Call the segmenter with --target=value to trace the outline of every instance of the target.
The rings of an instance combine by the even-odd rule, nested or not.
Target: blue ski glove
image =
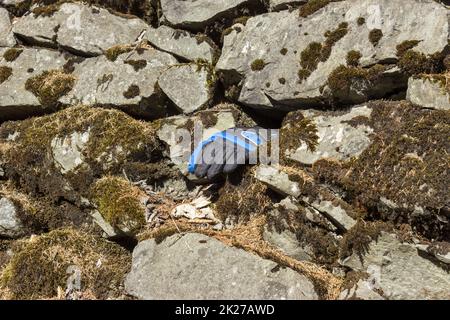
[[[234,128],[216,133],[199,144],[191,155],[189,160],[188,171],[194,174],[199,178],[205,178],[212,179],[222,173],[229,173],[233,171],[240,165],[251,163],[256,164],[258,149],[261,145],[266,144],[270,136],[267,138],[267,131],[262,135],[260,131],[266,129],[256,128]]]

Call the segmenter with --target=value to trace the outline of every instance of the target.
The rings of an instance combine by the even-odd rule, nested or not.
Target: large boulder
[[[196,30],[199,30],[219,19],[223,17],[232,17],[236,15],[235,10],[240,7],[258,3],[257,1],[251,0],[186,0],[161,0],[161,8],[163,16],[163,20],[169,24],[178,27]]]
[[[306,277],[288,268],[281,268],[274,262],[264,259],[240,249],[229,247],[215,239],[199,234],[174,235],[159,243],[152,239],[141,242],[134,250],[133,255],[132,269],[125,280],[125,288],[128,294],[141,299],[234,299],[318,299],[317,294],[311,281]]]
[[[291,107],[302,107],[327,103],[330,99],[343,103],[358,103],[373,98],[387,96],[407,87],[407,77],[400,71],[405,69],[412,71],[408,66],[408,59],[404,59],[401,69],[393,64],[399,60],[398,45],[401,53],[408,49],[415,48],[408,56],[419,57],[423,63],[429,55],[443,52],[447,45],[449,35],[448,10],[440,4],[431,0],[421,1],[358,0],[332,2],[317,11],[300,10],[275,12],[250,18],[245,25],[236,24],[225,37],[222,54],[216,67],[223,74],[222,78],[227,86],[235,85],[242,88],[237,98],[242,103],[256,108]]]
[[[170,54],[146,47],[135,50],[128,46],[111,47],[106,56],[101,56],[87,59],[80,63],[75,65],[72,75],[78,79],[72,90],[59,100],[63,104],[72,105],[76,104],[112,106],[124,109],[129,112],[150,118],[157,118],[166,114],[166,107],[164,99],[157,85],[159,75],[170,66],[177,63],[176,59]]]
[[[111,13],[105,9],[78,3],[65,3],[59,6],[39,7],[32,10],[32,13],[21,18],[13,25],[13,32],[30,42],[42,44],[49,46],[60,46],[66,49],[85,56],[94,56],[99,55],[109,48],[116,45],[134,43],[148,27],[146,23],[137,18],[119,16]]]
[[[418,77],[410,77],[408,84],[407,99],[413,104],[427,108],[442,110],[450,110],[450,97],[447,74],[443,75],[425,75]]]
[[[193,62],[199,60],[204,60],[211,64],[213,63],[216,57],[216,49],[214,44],[206,35],[194,35],[184,30],[173,29],[167,26],[161,26],[157,28],[149,28],[146,33],[146,39],[154,46],[160,50],[168,52],[180,58]]]
[[[52,50],[27,48],[21,49],[8,49],[4,48],[0,50],[0,57],[8,53],[15,52],[11,57],[13,60],[8,61],[4,58],[0,60],[0,74],[10,69],[10,76],[1,82],[2,75],[0,75],[0,98],[1,119],[18,119],[44,112],[44,109],[40,100],[33,92],[26,89],[27,80],[36,76],[42,75],[46,71],[63,69],[63,66],[67,64],[69,59],[68,56]]]
[[[13,35],[12,31],[12,27],[8,11],[4,8],[0,8],[0,47],[11,47],[15,45],[16,41]]]
[[[178,65],[169,68],[160,75],[158,80],[158,84],[161,89],[182,113],[188,114],[208,107],[214,94],[215,84],[215,75],[209,66],[195,63]]]
[[[368,273],[372,281],[372,288],[376,289],[382,292],[384,297],[388,299],[441,299],[448,300],[450,297],[450,278],[447,271],[442,268],[437,264],[421,256],[414,245],[406,243],[402,243],[395,235],[382,232],[378,239],[370,244],[366,253],[361,256],[355,253],[341,262],[342,264],[354,270]]]

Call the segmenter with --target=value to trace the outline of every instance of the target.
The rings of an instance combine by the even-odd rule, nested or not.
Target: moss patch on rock
[[[266,65],[266,64],[263,59],[255,59],[251,64],[251,70],[254,71],[260,71],[264,69]]]
[[[25,84],[25,89],[33,93],[39,99],[40,103],[44,106],[53,106],[58,103],[59,98],[71,91],[75,84],[76,78],[72,75],[59,70],[52,70],[48,71],[45,71],[39,75],[28,79]]]
[[[331,0],[311,0],[307,2],[307,3],[300,7],[299,13],[300,17],[304,18],[309,16],[318,11],[333,1]]]
[[[132,99],[140,95],[140,90],[139,86],[135,85],[130,85],[126,91],[124,93],[123,91],[123,96],[128,99]]]
[[[11,49],[8,49],[4,52],[3,57],[7,62],[12,62],[16,60],[20,55],[23,51],[23,49],[13,48],[9,48]]]
[[[146,194],[142,190],[130,184],[130,182],[120,177],[108,176],[97,181],[91,190],[94,203],[96,204],[100,213],[107,222],[117,229],[127,233],[136,234],[145,224],[145,207],[142,200],[146,198]]]
[[[127,53],[133,51],[133,47],[130,45],[118,45],[110,48],[105,51],[104,54],[107,59],[113,62],[117,60],[118,57],[122,54]]]
[[[95,298],[111,298],[118,297],[126,273],[131,266],[131,258],[129,253],[118,245],[88,234],[69,229],[61,229],[31,239],[23,243],[0,275],[0,285],[11,293],[13,299],[32,299],[53,298],[57,296],[59,288],[65,290],[73,270],[79,270],[81,278],[81,291],[90,293]]]
[[[7,80],[8,80],[10,76],[11,76],[13,72],[12,73],[12,68],[5,66],[0,66],[0,84],[1,84]]]
[[[372,29],[369,33],[369,41],[373,44],[371,45],[376,46],[378,45],[380,40],[382,39],[383,35],[382,30],[378,29]]]
[[[128,64],[132,66],[136,72],[137,72],[142,69],[144,69],[147,65],[147,61],[145,60],[127,60],[123,62],[126,64]]]
[[[348,66],[350,66],[357,67],[362,56],[362,55],[359,51],[353,50],[352,50],[347,53],[346,61]]]

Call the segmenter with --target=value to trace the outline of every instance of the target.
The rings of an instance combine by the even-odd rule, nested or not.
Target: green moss
[[[11,75],[12,75],[12,68],[5,66],[0,66],[0,84],[1,84],[7,80],[8,80]]]
[[[9,49],[8,49],[4,52],[3,57],[7,62],[11,62],[16,60],[20,55],[23,51],[23,49],[11,48]]]
[[[101,179],[96,182],[92,189],[92,197],[94,202],[97,206],[100,213],[107,222],[116,229],[135,234],[145,225],[145,207],[141,201],[146,195],[138,188],[130,184],[130,182],[118,177],[109,176]]]
[[[329,0],[311,0],[307,2],[307,3],[300,7],[300,12],[299,10],[300,17],[307,17],[318,11],[327,5],[331,2],[333,1]]]
[[[129,45],[118,45],[110,48],[105,51],[104,54],[108,60],[113,61],[113,62],[117,60],[118,56],[119,56],[122,54],[130,52],[133,50],[133,47]]]
[[[399,59],[398,65],[403,72],[408,75],[415,75],[423,73],[440,73],[443,68],[442,58],[443,58],[441,54],[435,54],[428,56],[422,53],[411,50],[407,50]]]
[[[382,30],[378,29],[372,29],[369,33],[369,41],[374,45],[372,46],[377,46],[380,40],[382,39],[383,35]]]
[[[356,224],[356,225],[346,232],[340,244],[340,251],[339,255],[341,259],[345,258],[349,256],[354,253],[363,261],[363,257],[365,253],[367,253],[369,246],[372,241],[376,241],[381,234],[382,231],[389,232],[393,230],[392,226],[386,223],[382,222],[366,222],[360,219]]]
[[[398,57],[402,57],[406,52],[412,49],[417,46],[420,42],[421,41],[415,40],[407,40],[396,46],[397,51],[397,55]]]
[[[316,42],[311,43],[301,52],[300,59],[301,70],[306,70],[311,73],[316,70],[319,62],[323,62],[327,61],[331,54],[333,46],[348,33],[348,25],[346,22],[342,22],[335,30],[330,30],[325,33],[326,40],[323,44]],[[299,72],[299,76],[300,80],[303,80],[309,76],[306,71],[301,71],[301,76]]]
[[[28,79],[25,84],[25,89],[33,93],[39,100],[42,105],[47,106],[52,106],[58,103],[59,98],[71,91],[75,84],[76,78],[72,75],[59,70],[52,70],[48,71],[45,71],[39,75]]]
[[[19,248],[5,268],[0,279],[0,285],[11,293],[13,299],[37,299],[54,298],[58,293],[58,288],[66,289],[70,278],[73,274],[69,268],[76,268],[80,271],[81,281],[81,291],[99,299],[120,296],[120,289],[126,274],[131,266],[131,256],[126,250],[115,244],[100,238],[96,238],[88,234],[69,229],[60,229],[27,241]]]
[[[301,147],[303,143],[306,143],[308,149],[314,152],[318,144],[318,131],[316,126],[314,122],[310,119],[304,117],[301,111],[296,111],[288,114],[283,121],[283,123],[280,132],[280,136],[281,156],[284,157],[287,150],[296,150]]]
[[[360,60],[362,56],[360,52],[355,50],[352,50],[347,53],[346,61],[348,66],[352,66],[357,67],[359,64],[359,60]]]
[[[264,69],[266,65],[266,64],[263,59],[255,59],[251,64],[251,70],[254,71],[260,71]]]
[[[145,60],[127,60],[123,62],[126,64],[128,64],[132,66],[136,72],[137,72],[142,69],[144,69],[147,65],[147,61]]]
[[[376,65],[368,69],[364,68],[348,66],[341,65],[330,73],[327,84],[333,93],[341,95],[348,95],[354,83],[368,83],[376,81],[385,70],[386,70],[384,66],[380,65]]]
[[[157,163],[162,157],[161,153],[163,148],[157,137],[153,124],[135,120],[121,111],[81,106],[74,106],[49,115],[16,122],[5,123],[0,129],[0,136],[4,139],[15,132],[21,132],[12,146],[7,151],[2,153],[3,167],[7,173],[8,178],[27,193],[34,195],[40,195],[45,194],[50,201],[57,201],[62,198],[72,199],[78,194],[88,197],[90,184],[105,174],[121,174],[125,163],[130,164],[136,162],[147,164]],[[50,142],[55,138],[65,138],[75,132],[81,133],[89,131],[89,139],[82,151],[84,164],[65,174],[61,174],[60,170],[55,166]],[[141,177],[152,181],[152,176]],[[67,189],[68,183],[75,189]]]
[[[364,25],[366,21],[364,17],[359,17],[357,20],[357,24],[360,26]]]
[[[33,9],[32,12],[33,13],[35,17],[47,17],[54,16],[52,15],[58,11],[59,11],[60,5],[61,4],[50,4],[52,5],[43,6],[39,6]]]
[[[288,49],[286,48],[282,48],[280,51],[280,52],[282,55],[286,55],[288,51]]]
[[[132,99],[140,95],[140,90],[139,86],[135,85],[130,85],[128,89],[124,92],[123,91],[123,96],[128,99]]]

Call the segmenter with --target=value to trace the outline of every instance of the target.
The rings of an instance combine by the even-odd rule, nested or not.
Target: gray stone
[[[4,66],[12,68],[12,75],[4,82],[0,86],[0,101],[1,119],[16,119],[21,117],[28,116],[38,113],[44,112],[38,99],[32,92],[25,90],[25,84],[27,79],[38,75],[47,70],[61,69],[67,61],[62,54],[56,51],[44,49],[40,49],[24,48],[22,53],[13,62],[8,62],[0,59],[0,66]],[[2,56],[5,50],[0,49],[0,56]]]
[[[401,0],[397,1],[385,0],[353,0],[333,2],[306,18],[300,18],[298,10],[277,12],[257,16],[249,19],[245,26],[241,25],[226,36],[221,56],[216,67],[222,73],[227,85],[240,83],[242,87],[238,100],[242,103],[257,108],[280,108],[291,107],[302,108],[317,104],[325,98],[337,97],[339,101],[347,103],[360,103],[372,98],[385,96],[397,90],[406,88],[408,82],[400,73],[397,67],[390,67],[380,75],[379,81],[362,80],[351,83],[349,93],[341,91],[332,92],[328,84],[329,75],[341,65],[346,65],[347,53],[353,49],[361,52],[360,66],[369,67],[379,63],[394,62],[398,60],[396,46],[407,40],[416,39],[421,41],[413,50],[427,54],[442,52],[447,45],[449,34],[448,10],[433,0]],[[325,43],[327,31],[335,31],[342,22],[348,22],[348,33],[335,43],[327,60],[318,64],[309,77],[300,83],[298,73],[301,68],[301,53],[313,42]],[[369,40],[369,33],[374,29],[382,29],[383,36],[375,47]],[[261,70],[252,70],[251,64],[261,58],[266,66]],[[366,23],[360,26],[357,22],[359,17],[365,18]]]
[[[167,26],[161,26],[158,28],[149,28],[146,33],[147,40],[154,46],[160,50],[168,52],[178,57],[192,62],[198,60],[204,60],[211,64],[212,64],[217,50],[212,46],[212,41],[208,39],[203,34],[201,37],[193,35],[187,31],[174,29]]]
[[[381,289],[384,297],[388,299],[450,299],[450,278],[448,272],[441,268],[431,261],[420,256],[416,248],[413,244],[403,243],[399,241],[395,235],[382,232],[377,241],[373,241],[369,246],[367,253],[363,255],[361,260],[357,253],[352,255],[341,262],[344,265],[354,270],[370,273],[374,289]]]
[[[413,104],[427,108],[441,110],[450,110],[450,93],[446,89],[446,83],[442,84],[439,80],[433,79],[432,75],[425,78],[420,78],[410,77],[408,84],[407,99]]]
[[[289,230],[285,230],[281,232],[277,232],[276,230],[271,230],[266,226],[263,233],[263,239],[269,243],[273,246],[281,250],[285,254],[297,260],[302,261],[312,261],[313,253],[306,248],[302,248],[299,243],[295,234]]]
[[[351,217],[349,215],[345,209],[341,205],[333,203],[332,201],[322,199],[320,195],[313,200],[308,197],[303,197],[303,201],[304,201],[310,205],[315,209],[326,216],[332,223],[341,229],[348,230],[352,228],[357,222]]]
[[[417,249],[423,252],[425,252],[433,256],[438,260],[446,264],[450,264],[450,243],[448,242],[434,242],[429,245],[416,245]]]
[[[148,27],[146,23],[137,18],[126,18],[112,14],[106,9],[90,6],[78,3],[65,3],[61,5],[60,9],[51,16],[36,16],[32,13],[19,19],[13,26],[13,32],[27,39],[32,42],[54,46],[59,45],[67,49],[84,55],[93,56],[102,54],[107,49],[116,45],[127,44],[135,42]]]
[[[363,300],[385,300],[380,294],[373,290],[373,285],[368,281],[360,279],[356,285],[350,289],[342,291],[339,297],[340,300],[356,300],[354,299]]]
[[[301,195],[301,190],[298,182],[294,182],[290,180],[288,174],[277,168],[272,166],[264,165],[259,165],[255,172],[255,178],[262,182],[266,184],[272,189],[281,194],[285,196],[290,196],[297,197]]]
[[[134,113],[151,118],[161,116],[165,111],[165,107],[162,103],[159,90],[156,87],[159,75],[168,67],[177,63],[176,59],[168,53],[161,52],[152,48],[147,48],[139,53],[135,51],[122,54],[114,61],[108,60],[105,56],[101,56],[87,59],[76,65],[73,74],[78,79],[73,89],[66,95],[60,99],[60,102],[70,105],[78,104],[91,105],[105,105],[126,108],[128,112]],[[135,85],[140,89],[131,96],[125,93],[130,92]],[[142,68],[135,69],[134,63],[143,63]]]
[[[239,7],[251,3],[255,2],[251,0],[161,0],[161,7],[163,16],[163,20],[172,25],[185,28],[199,30],[210,24],[214,21],[225,16],[234,15],[233,10]]]
[[[69,135],[62,137],[56,136],[52,139],[51,144],[53,159],[55,163],[56,167],[60,168],[60,172],[64,174],[71,171],[75,169],[80,165],[84,163],[83,154],[84,148],[89,140],[89,131],[79,133],[81,132],[74,132]]]
[[[312,120],[317,128],[318,144],[314,152],[310,151],[305,142],[296,150],[286,150],[286,156],[290,159],[301,163],[310,165],[320,159],[327,158],[331,158],[337,160],[347,160],[353,157],[359,156],[371,143],[371,134],[374,130],[367,125],[361,124],[352,125],[348,122],[360,117],[370,118],[372,110],[366,106],[358,106],[343,114],[336,114],[311,110],[302,112],[305,117]]]
[[[158,83],[161,89],[182,113],[187,114],[206,108],[209,104],[213,96],[215,84],[213,79],[214,76],[207,66],[203,66],[192,63],[191,64],[181,65],[177,65],[167,69],[159,76]]]
[[[11,47],[15,45],[16,41],[13,35],[12,31],[12,27],[8,11],[5,9],[0,7],[0,47]]]
[[[18,216],[17,209],[15,205],[11,200],[6,197],[2,197],[0,200],[0,236],[5,237],[15,238],[19,237],[24,234],[24,231],[22,223]]]
[[[142,299],[192,299],[196,300],[213,299],[228,299],[232,300],[247,299],[314,299],[318,298],[311,281],[304,276],[288,268],[279,268],[276,263],[262,258],[238,248],[229,247],[215,239],[199,234],[190,234],[182,235],[178,234],[165,239],[162,243],[157,244],[154,239],[143,241],[134,249],[133,256],[132,269],[125,281],[125,289],[129,295]]]

